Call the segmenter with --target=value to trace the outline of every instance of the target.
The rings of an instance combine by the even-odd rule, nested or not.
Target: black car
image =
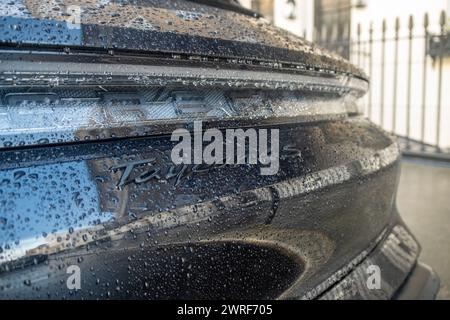
[[[369,87],[367,75],[342,58],[278,28],[232,1],[142,0],[0,0],[0,299],[376,299],[433,298],[440,286],[434,271],[417,261],[421,247],[400,218],[395,203],[400,167],[400,150],[395,138],[363,117],[363,98]],[[173,162],[173,151],[179,141],[173,139],[174,132],[203,136],[209,130],[218,136],[232,131],[245,134],[242,140],[231,138],[243,157],[214,153],[220,161],[212,163]],[[249,143],[256,132],[258,138],[267,133],[266,157],[251,160],[254,151],[261,155],[265,148]],[[200,151],[215,139],[202,137]],[[265,173],[274,160],[274,171]],[[200,155],[194,147],[192,158]],[[229,139],[217,143],[223,146]]]

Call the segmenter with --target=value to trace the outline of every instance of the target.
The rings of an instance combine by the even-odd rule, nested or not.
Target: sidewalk
[[[440,277],[441,283],[441,289],[438,295],[438,299],[450,299],[450,163],[444,163],[422,160],[414,160],[405,158],[402,165],[402,173],[397,201],[399,210],[403,218],[418,239],[422,246],[421,261],[433,267]]]

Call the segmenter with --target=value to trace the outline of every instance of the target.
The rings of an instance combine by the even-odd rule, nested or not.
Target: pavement
[[[438,299],[443,299],[450,300],[450,162],[441,162],[429,160],[417,160],[405,157],[402,164],[402,172],[397,200],[397,204],[402,217],[419,241],[422,247],[421,255],[419,259],[433,268],[439,276],[441,281],[441,288],[438,294]]]

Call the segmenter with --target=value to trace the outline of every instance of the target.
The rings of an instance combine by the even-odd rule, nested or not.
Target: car
[[[369,88],[369,79],[360,69],[333,53],[278,28],[262,17],[231,0],[191,1],[184,0],[60,1],[0,0],[0,72],[0,299],[292,299],[434,299],[440,283],[433,270],[419,261],[420,245],[398,214],[396,203],[401,155],[396,138],[364,117],[364,98]]]

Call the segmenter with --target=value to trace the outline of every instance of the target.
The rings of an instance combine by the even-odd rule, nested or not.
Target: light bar
[[[53,143],[59,143],[161,134],[170,134],[177,127],[183,126],[195,120],[204,120],[218,128],[227,127],[230,121],[240,121],[240,126],[260,124],[272,124],[299,121],[312,121],[346,116],[350,96],[323,95],[319,97],[310,92],[270,90],[225,90],[217,88],[201,89],[181,87],[168,88],[142,87],[120,87],[102,86],[78,88],[61,86],[53,88],[0,88],[0,148],[6,148]]]

